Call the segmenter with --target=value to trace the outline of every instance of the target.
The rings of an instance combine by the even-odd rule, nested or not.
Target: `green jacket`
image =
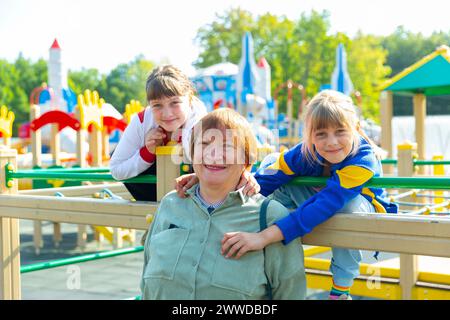
[[[306,289],[303,250],[299,240],[294,241],[288,245],[284,245],[279,242],[266,247],[265,256],[262,251],[249,252],[239,259],[225,258],[221,253],[221,243],[224,233],[234,231],[259,232],[259,213],[264,197],[260,195],[249,197],[243,195],[241,190],[230,192],[224,203],[210,214],[195,196],[195,185],[188,191],[189,197],[181,200],[173,190],[162,199],[145,243],[145,257],[141,285],[142,299],[198,299],[202,300],[211,299],[251,299],[255,300],[266,299],[266,283],[269,278],[273,292],[273,299],[305,299]],[[288,214],[288,210],[278,202],[271,201],[267,210],[267,224],[269,225]]]

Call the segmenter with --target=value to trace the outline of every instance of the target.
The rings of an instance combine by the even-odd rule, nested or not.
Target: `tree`
[[[45,61],[41,59],[34,63],[29,60],[24,58],[22,54],[20,54],[14,63],[10,63],[5,60],[0,60],[0,105],[5,105],[16,114],[13,129],[15,132],[21,123],[29,121],[29,95],[33,88],[40,86],[47,78],[47,66]]]
[[[255,48],[255,59],[264,56],[271,66],[272,84],[272,93],[283,83],[289,79],[304,86],[309,97],[317,93],[322,85],[330,83],[332,74],[335,64],[335,52],[339,43],[343,43],[348,51],[349,72],[355,86],[363,95],[363,114],[377,120],[378,115],[376,86],[384,80],[389,70],[384,65],[387,52],[381,48],[380,39],[373,37],[366,37],[360,33],[354,40],[342,33],[331,34],[330,29],[329,15],[328,11],[318,12],[313,10],[309,13],[302,13],[299,19],[295,21],[290,20],[284,16],[278,16],[268,13],[255,18],[249,12],[238,8],[228,10],[222,15],[217,15],[217,20],[199,29],[196,39],[201,48],[201,52],[195,64],[198,67],[206,67],[221,61],[219,53],[221,43],[230,50],[229,61],[238,64],[241,54],[241,40],[244,33],[249,30],[253,36]],[[279,94],[279,112],[285,112],[286,106],[287,94],[285,90]],[[301,96],[297,93],[293,96],[294,114],[297,114]],[[368,88],[371,84],[376,87]]]
[[[105,76],[101,74],[98,70],[93,68],[89,69],[82,68],[81,70],[77,71],[68,71],[68,84],[70,88],[74,91],[76,95],[83,93],[86,89],[99,91],[104,88],[104,84],[103,84]]]
[[[379,122],[379,88],[386,78],[391,72],[391,68],[385,65],[387,56],[387,51],[381,47],[381,38],[369,35],[364,35],[359,31],[354,39],[349,43],[348,52],[348,70],[355,88],[361,93],[362,101],[362,113],[365,118],[370,118],[376,122]]]
[[[241,54],[241,39],[243,34],[254,29],[255,22],[251,13],[239,8],[227,10],[223,15],[216,15],[217,20],[204,26],[199,29],[195,38],[195,41],[201,49],[198,59],[194,62],[194,66],[201,68],[209,66],[221,62],[220,51],[221,47],[225,47],[229,50],[228,61],[238,64]]]
[[[405,29],[403,26],[398,26],[394,33],[386,37],[382,40],[381,45],[388,51],[387,63],[392,69],[392,76],[400,72],[423,57],[433,52],[439,45],[450,45],[450,33],[438,32],[433,32],[430,37],[426,37],[420,33],[414,33]]]
[[[99,89],[100,96],[104,98],[106,102],[110,103],[117,108],[120,112],[124,112],[125,107],[132,99],[140,101],[142,105],[146,105],[147,103],[145,87],[146,79],[154,67],[154,63],[145,59],[142,55],[138,55],[134,60],[127,64],[121,64],[115,68],[106,76]]]

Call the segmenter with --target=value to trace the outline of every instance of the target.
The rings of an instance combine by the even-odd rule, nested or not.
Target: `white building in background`
[[[433,155],[443,155],[445,159],[450,159],[450,115],[427,115],[425,121],[426,143],[426,159],[431,159]],[[407,140],[414,142],[415,140],[415,122],[413,116],[400,116],[398,117],[394,117],[392,121],[393,153],[393,158],[397,158],[397,153],[396,146],[401,143],[405,142]]]

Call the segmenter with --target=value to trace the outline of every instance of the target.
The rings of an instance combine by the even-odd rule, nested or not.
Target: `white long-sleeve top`
[[[110,160],[110,168],[112,176],[117,180],[123,180],[135,177],[150,167],[155,162],[155,156],[149,152],[145,145],[145,136],[148,131],[158,126],[154,120],[150,105],[133,117],[123,134]],[[190,152],[190,139],[193,126],[207,113],[205,105],[197,98],[193,97],[190,110],[190,114],[188,114],[187,119],[182,129],[182,143],[184,154],[189,160]]]

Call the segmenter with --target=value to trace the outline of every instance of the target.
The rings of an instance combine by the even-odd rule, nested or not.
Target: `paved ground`
[[[139,283],[143,262],[143,256],[141,252],[127,255],[104,259],[67,266],[22,274],[22,299],[85,299],[89,300],[98,299],[125,299],[134,297],[140,294]],[[43,222],[44,245],[39,256],[35,254],[32,237],[33,231],[33,222],[22,219],[20,223],[21,235],[21,264],[23,265],[76,256],[83,254],[76,248],[77,226],[68,224],[62,224],[63,241],[59,249],[53,248],[52,235],[53,230],[52,223]],[[93,239],[93,232],[88,227],[88,245],[84,253],[92,253],[98,250],[97,244]],[[102,250],[111,250],[112,246],[104,240]],[[136,239],[140,239],[141,231]]]
[[[84,299],[88,300],[103,299],[125,299],[132,298],[140,294],[139,285],[143,262],[142,252],[73,265],[22,274],[22,299],[46,299],[50,300],[59,299]],[[82,254],[76,247],[77,226],[69,224],[62,224],[63,241],[59,249],[54,248],[52,240],[53,225],[48,222],[43,222],[43,231],[44,245],[39,256],[35,254],[32,237],[33,231],[33,222],[26,220],[21,220],[20,224],[21,234],[21,264],[23,265],[76,256]],[[93,239],[93,231],[88,227],[88,245],[85,253],[98,252],[98,244]],[[326,299],[328,292],[317,290],[308,290],[308,299]],[[374,263],[373,252],[364,252],[363,262]],[[379,259],[383,260],[392,258],[397,255],[381,253]],[[102,250],[111,250],[112,246],[105,240],[102,245]],[[331,253],[325,253],[315,257],[322,258],[330,258]],[[137,233],[137,242],[141,237],[143,231]],[[361,297],[354,297],[354,299],[361,299]]]

